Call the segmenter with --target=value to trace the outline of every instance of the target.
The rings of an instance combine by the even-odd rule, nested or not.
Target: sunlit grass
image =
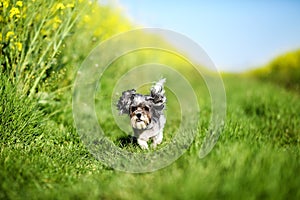
[[[252,80],[235,77],[225,78],[225,85],[227,93],[228,112],[224,130],[216,146],[210,154],[203,159],[199,159],[198,153],[202,138],[197,137],[193,144],[183,156],[171,165],[161,170],[146,174],[128,174],[108,168],[93,158],[82,144],[74,128],[63,126],[50,120],[46,120],[36,109],[32,101],[24,102],[14,91],[13,87],[6,91],[2,90],[1,106],[5,101],[12,102],[6,107],[2,106],[2,110],[7,109],[2,118],[3,122],[9,118],[14,119],[13,125],[2,126],[1,133],[1,157],[0,162],[1,198],[17,198],[30,199],[47,198],[64,199],[68,198],[91,199],[105,198],[110,199],[159,199],[163,198],[176,199],[196,199],[200,198],[211,199],[219,198],[232,199],[255,199],[259,198],[276,199],[296,199],[300,197],[298,188],[300,180],[297,174],[300,169],[299,158],[300,154],[299,121],[299,96],[274,86]],[[140,152],[139,147],[130,144],[123,149]],[[114,126],[114,121],[106,121],[105,126]],[[205,127],[200,127],[199,134],[205,131]],[[19,105],[29,104],[25,109]],[[176,128],[176,123],[168,125]],[[27,124],[23,131],[22,124]],[[205,116],[200,120],[207,121]],[[20,110],[12,109],[19,106]],[[34,112],[34,116],[27,115]],[[204,106],[203,111],[207,110]]]

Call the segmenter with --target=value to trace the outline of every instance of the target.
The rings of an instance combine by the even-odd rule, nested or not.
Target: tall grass
[[[0,5],[1,15],[1,53],[1,65],[4,72],[12,82],[18,85],[18,89],[22,91],[22,93],[27,94],[31,97],[38,91],[40,83],[45,81],[50,77],[51,72],[60,70],[60,67],[57,63],[57,58],[64,44],[64,40],[68,37],[79,15],[80,7],[79,2],[67,1],[59,2],[54,0],[34,1],[15,1],[3,0]]]

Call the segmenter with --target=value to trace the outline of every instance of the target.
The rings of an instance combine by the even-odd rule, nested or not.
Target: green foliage
[[[20,1],[0,0],[0,9],[1,13],[0,18],[1,31],[0,38],[0,66],[4,69],[4,73],[9,77],[12,82],[18,85],[18,89],[23,93],[31,97],[37,93],[45,90],[52,91],[61,86],[56,83],[59,81],[68,81],[63,85],[70,84],[73,79],[73,71],[74,66],[79,66],[88,53],[93,47],[94,44],[107,38],[114,34],[129,28],[129,23],[121,18],[120,13],[105,6],[100,6],[97,1],[92,1],[82,0],[78,1],[72,0],[57,1],[53,0],[45,0],[41,1],[29,0]]]
[[[0,36],[0,66],[2,70],[2,74],[8,77],[9,81],[16,85],[17,90],[26,96],[33,97],[38,100],[39,106],[46,114],[54,117],[62,123],[72,124],[71,97],[72,96],[71,89],[76,72],[82,62],[95,45],[115,34],[129,29],[131,26],[127,20],[123,18],[119,10],[99,5],[97,1],[79,0],[81,1],[66,0],[58,2],[54,0],[38,1],[20,1],[0,0],[0,9],[1,13],[0,18],[1,31]]]
[[[300,91],[300,50],[292,52],[290,52],[282,55],[276,58],[272,61],[266,66],[249,72],[249,73],[258,78],[265,81],[269,81],[292,90]]]
[[[60,65],[64,67],[66,71],[64,78],[59,82],[61,83],[55,85],[60,87],[72,85],[76,74],[76,73],[84,59],[85,59],[93,48],[101,42],[107,39],[116,34],[124,32],[129,30],[133,27],[126,18],[123,17],[121,11],[117,9],[113,9],[109,7],[105,6],[99,5],[98,0],[94,2],[88,2],[87,6],[81,16],[78,20],[76,26],[72,32],[72,36],[67,39],[65,43],[65,47],[62,51],[62,55],[59,57],[59,61]]]
[[[59,55],[65,39],[69,34],[75,23],[81,6],[75,2],[69,1],[58,2],[54,0],[36,1],[15,1],[3,0],[0,2],[1,18],[1,51],[0,64],[4,71],[13,83],[17,84],[22,93],[32,96],[37,92],[41,83],[46,81],[50,76],[52,72],[58,71],[60,67],[57,62],[57,56]]]
[[[51,75],[47,80],[42,83],[42,92],[37,95],[41,108],[47,113],[51,115],[52,119],[57,120],[57,122],[71,125],[73,124],[72,115],[72,90],[74,79],[81,64],[95,46],[101,42],[118,33],[128,30],[132,27],[128,20],[123,17],[120,10],[101,5],[98,1],[82,1],[81,6],[85,10],[81,10],[75,25],[71,31],[69,36],[65,39],[63,47],[56,59],[57,61],[56,65],[60,70],[51,70]]]

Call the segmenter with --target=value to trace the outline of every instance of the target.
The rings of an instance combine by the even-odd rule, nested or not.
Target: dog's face
[[[151,118],[152,116],[151,111],[152,105],[151,101],[147,100],[148,99],[144,96],[140,95],[135,95],[129,109],[129,113],[131,124],[131,126],[135,129],[146,129],[147,127],[151,122]]]
[[[122,96],[118,100],[117,107],[121,114],[129,114],[132,127],[139,130],[148,129],[150,124],[156,123],[162,114],[163,116],[164,105],[166,101],[165,92],[163,86],[165,79],[161,79],[152,87],[150,91],[150,95],[144,95],[136,93],[136,89],[133,89],[122,92]]]

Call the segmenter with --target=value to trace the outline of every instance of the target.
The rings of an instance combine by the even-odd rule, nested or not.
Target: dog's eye
[[[137,109],[138,108],[134,106],[132,107],[131,108],[131,112],[135,112]]]
[[[149,110],[149,107],[146,106],[144,107],[145,111],[149,112],[150,108]]]

